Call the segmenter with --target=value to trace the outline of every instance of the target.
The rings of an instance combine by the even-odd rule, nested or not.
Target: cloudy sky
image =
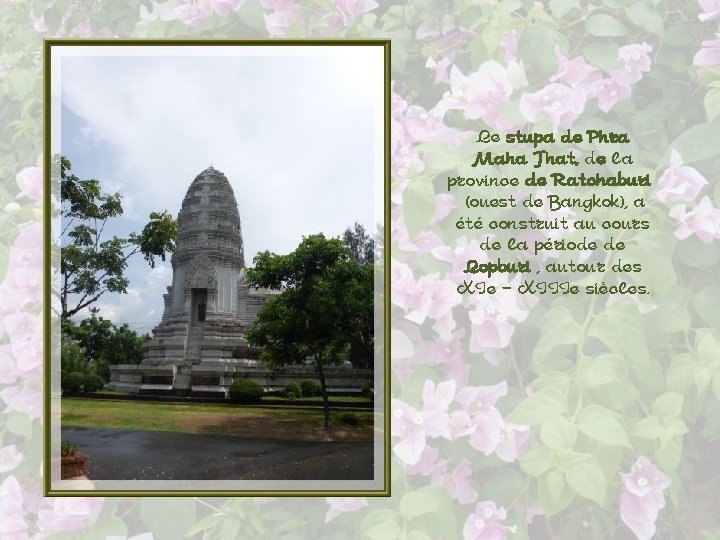
[[[381,46],[346,47],[133,47],[55,47],[53,61],[52,148],[69,158],[78,177],[99,179],[104,191],[122,193],[125,213],[108,232],[122,236],[141,230],[152,210],[168,210],[176,217],[185,193],[195,176],[210,165],[226,174],[235,192],[241,218],[247,265],[257,252],[267,249],[276,253],[291,252],[305,235],[322,232],[327,236],[336,236],[357,220],[372,232],[382,216],[382,50]],[[131,283],[127,295],[105,295],[98,305],[102,316],[146,332],[158,323],[162,312],[162,295],[173,278],[169,260],[152,270],[139,255],[127,271]]]

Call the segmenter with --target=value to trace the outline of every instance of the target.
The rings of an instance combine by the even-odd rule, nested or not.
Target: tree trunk
[[[315,357],[316,363],[318,370],[318,376],[320,381],[322,393],[323,400],[324,414],[324,430],[327,431],[329,430],[329,402],[327,388],[321,360],[319,355],[316,354]]]

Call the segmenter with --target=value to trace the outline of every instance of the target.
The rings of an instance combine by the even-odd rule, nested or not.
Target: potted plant
[[[87,455],[80,452],[77,444],[67,441],[61,441],[61,479],[72,479],[86,476],[86,467]]]

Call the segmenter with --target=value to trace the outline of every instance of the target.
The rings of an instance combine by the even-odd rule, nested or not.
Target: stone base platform
[[[298,384],[305,379],[312,379],[318,381],[315,365],[293,366],[273,369],[252,360],[224,360],[190,365],[181,363],[160,365],[144,364],[121,364],[110,366],[111,378],[105,389],[131,394],[152,395],[176,395],[203,398],[229,398],[228,390],[233,381],[240,379],[249,379],[263,386],[267,394],[279,394],[290,381]],[[324,372],[329,393],[342,394],[360,393],[365,385],[373,382],[373,369],[355,369],[350,366],[324,367]]]

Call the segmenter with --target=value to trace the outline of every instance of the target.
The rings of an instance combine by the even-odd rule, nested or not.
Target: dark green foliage
[[[233,382],[229,388],[229,392],[231,400],[238,403],[247,404],[259,403],[262,399],[264,394],[264,390],[262,386],[248,379],[240,379]]]
[[[338,417],[339,422],[344,425],[351,426],[355,426],[359,425],[359,419],[354,413],[350,412],[342,412]]]
[[[254,259],[255,267],[247,270],[247,279],[250,286],[282,290],[281,294],[268,300],[258,314],[256,321],[248,330],[247,337],[250,344],[264,349],[260,359],[271,365],[282,365],[305,362],[309,357],[314,360],[322,391],[325,414],[325,429],[329,428],[329,407],[323,366],[337,364],[346,358],[351,343],[361,341],[372,345],[373,297],[373,270],[371,265],[363,265],[350,255],[349,250],[340,239],[326,239],[322,233],[304,238],[296,250],[288,255],[276,255],[266,251],[258,254]]]
[[[96,374],[85,374],[83,385],[85,392],[95,392],[104,388],[105,382],[102,377]]]
[[[73,456],[79,453],[79,446],[75,443],[65,440],[61,441],[61,450],[60,452],[62,457]]]
[[[103,194],[98,179],[82,180],[72,173],[70,160],[61,156],[54,156],[56,166],[51,169],[60,172],[60,178],[52,178],[54,185],[60,184],[61,206],[61,239],[60,285],[61,321],[65,320],[96,301],[107,292],[126,293],[128,281],[124,276],[128,259],[136,253],[141,253],[150,265],[154,266],[156,256],[164,260],[167,252],[174,252],[177,233],[176,223],[168,212],[152,212],[148,223],[140,234],[132,233],[126,238],[117,237],[103,238],[103,232],[109,220],[123,214],[121,193]]]
[[[109,371],[108,364],[116,364],[120,363],[137,364],[142,360],[143,344],[151,337],[147,334],[139,335],[126,324],[117,327],[110,321],[101,317],[91,317],[81,321],[77,324],[71,320],[63,321],[62,326],[63,341],[74,342],[83,349],[85,358],[84,362],[94,361],[96,365],[96,372],[108,381]],[[64,348],[62,353],[63,365],[66,357],[73,352]],[[87,371],[84,368],[77,371]]]
[[[284,396],[289,399],[296,399],[300,398],[302,394],[300,386],[296,383],[291,382],[286,385],[283,391]]]
[[[311,379],[304,379],[300,384],[301,392],[303,397],[310,397],[320,395],[321,391],[320,385],[315,381]]]
[[[363,384],[361,392],[363,396],[369,398],[367,399],[371,399],[374,397],[373,388],[373,383],[369,381],[368,381]]]
[[[80,391],[83,387],[85,379],[85,374],[81,372],[76,371],[67,374],[64,379],[61,380],[61,386],[63,391],[69,393],[76,393]]]

